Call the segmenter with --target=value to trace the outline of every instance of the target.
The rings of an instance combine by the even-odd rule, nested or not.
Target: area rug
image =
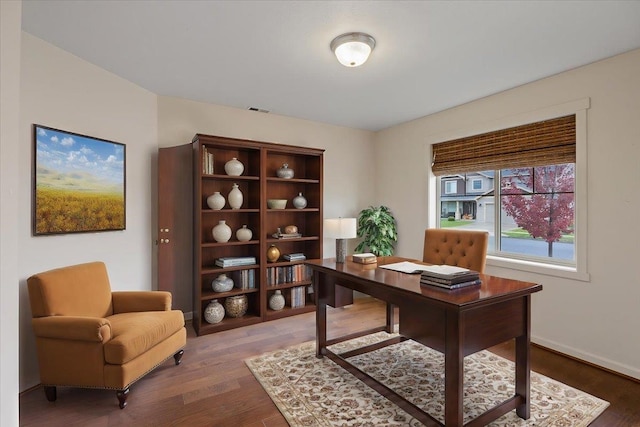
[[[315,342],[310,342],[245,360],[247,365],[291,426],[421,426],[420,422],[374,391],[326,357],[318,360],[315,356]],[[409,340],[349,359],[352,363],[440,421],[444,421],[444,355]],[[608,407],[608,402],[537,373],[531,371],[531,418],[523,421],[512,411],[493,422],[490,426],[551,426],[574,427],[587,426]],[[514,394],[514,363],[487,351],[482,351],[464,358],[464,405],[465,423]],[[382,332],[331,346],[332,351],[339,353],[389,338],[389,334]]]

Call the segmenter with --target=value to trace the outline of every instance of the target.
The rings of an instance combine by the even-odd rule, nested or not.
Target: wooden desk
[[[467,426],[483,426],[514,409],[521,418],[528,419],[530,415],[530,316],[531,294],[542,290],[542,285],[481,274],[482,285],[450,291],[434,287],[420,286],[420,274],[406,274],[349,261],[339,265],[334,259],[307,261],[314,274],[313,282],[316,299],[316,337],[318,358],[325,355],[426,425],[443,425],[434,418],[351,364],[346,358],[411,339],[445,354],[445,426],[463,426],[463,357],[513,338],[516,342],[515,395],[469,422]],[[344,295],[344,288],[356,290],[388,303],[387,325],[335,339],[327,340],[327,305],[336,307],[337,295]],[[399,308],[399,337],[371,346],[341,354],[332,353],[326,346],[381,330],[393,331],[393,305]],[[404,261],[408,259],[394,257],[380,257],[377,265]]]

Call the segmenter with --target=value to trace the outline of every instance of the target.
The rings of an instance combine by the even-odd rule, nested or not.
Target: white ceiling
[[[155,93],[240,108],[256,107],[277,114],[361,129],[378,130],[436,112],[633,49],[640,48],[640,1],[192,1],[119,1],[23,0],[23,30],[32,34]],[[378,42],[368,62],[359,68],[345,68],[338,63],[328,46],[336,35],[353,31],[369,32]]]

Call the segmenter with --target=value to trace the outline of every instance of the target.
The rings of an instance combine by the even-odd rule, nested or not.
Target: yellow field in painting
[[[58,233],[123,229],[125,225],[124,195],[115,193],[102,193],[54,189],[45,187],[36,189],[37,198],[36,211],[36,233]]]

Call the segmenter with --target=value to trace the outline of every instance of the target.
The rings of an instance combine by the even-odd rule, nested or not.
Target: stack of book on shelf
[[[215,265],[223,268],[248,265],[256,264],[256,257],[246,256],[248,257],[222,257],[215,260]]]
[[[285,260],[290,261],[299,261],[306,260],[306,256],[302,253],[292,253],[290,254],[284,254],[283,257]]]
[[[277,232],[272,235],[274,238],[281,239],[290,239],[303,237],[301,233],[281,233]]]
[[[310,280],[311,276],[311,270],[308,266],[302,264],[298,264],[290,266],[274,267],[266,268],[267,278],[266,282],[268,286],[274,286],[280,284],[298,282]]]
[[[433,266],[425,266],[421,273],[420,281],[421,285],[435,286],[448,289],[455,289],[482,284],[478,272],[471,270],[459,267],[444,265],[435,265]]]
[[[377,262],[377,257],[372,253],[362,253],[360,254],[355,254],[352,256],[353,262],[364,264],[372,264]]]
[[[293,308],[305,307],[306,302],[306,294],[305,296],[306,287],[304,286],[297,287],[291,288],[289,305]]]
[[[207,147],[203,145],[202,162],[202,173],[205,174],[213,174],[214,172],[214,160],[213,153],[208,152]]]
[[[255,289],[255,271],[252,269],[241,270],[232,272],[231,276],[234,282],[235,287],[243,290],[250,289]]]

